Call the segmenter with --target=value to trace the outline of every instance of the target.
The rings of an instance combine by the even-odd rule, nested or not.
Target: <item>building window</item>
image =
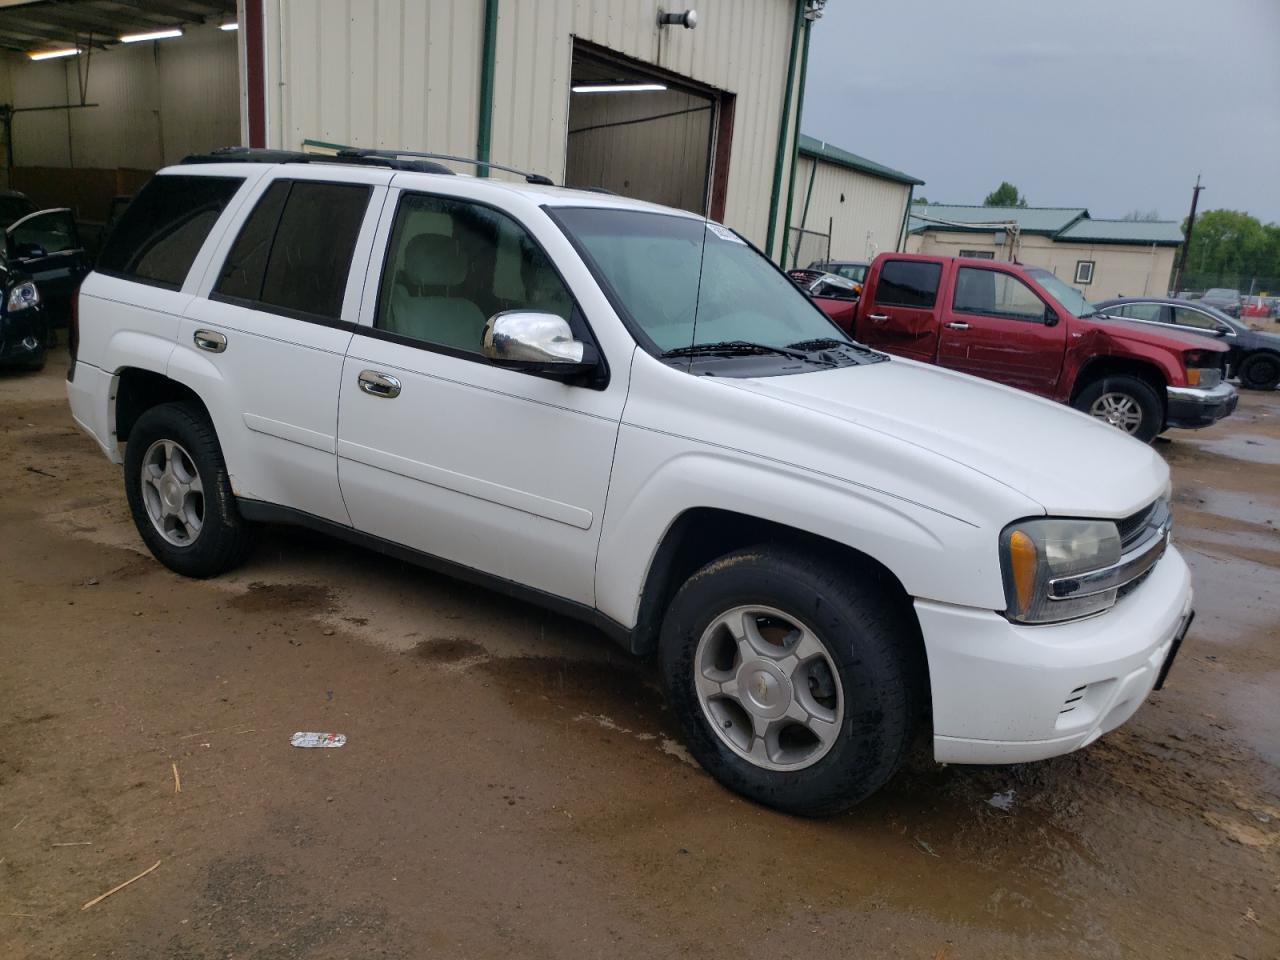
[[[1091,284],[1093,278],[1094,268],[1094,261],[1088,260],[1077,261],[1074,281],[1076,284],[1085,285]]]
[[[986,250],[966,250],[962,249],[958,255],[963,258],[972,258],[994,260],[994,251]]]

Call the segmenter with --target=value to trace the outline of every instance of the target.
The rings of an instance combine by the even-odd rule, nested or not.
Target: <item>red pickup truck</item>
[[[1206,427],[1234,411],[1238,399],[1235,389],[1221,380],[1226,346],[1202,337],[1098,315],[1087,300],[1048,270],[1000,261],[885,252],[872,261],[852,323],[826,312],[864,344],[912,359],[937,364],[1040,394],[1104,420],[1147,442],[1169,427]]]

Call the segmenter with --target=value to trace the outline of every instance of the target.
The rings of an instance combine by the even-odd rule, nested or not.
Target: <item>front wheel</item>
[[[846,810],[879,789],[896,772],[907,750],[917,709],[918,633],[908,618],[854,571],[837,567],[785,548],[761,547],[740,550],[703,567],[678,592],[665,616],[659,645],[664,684],[692,756],[723,785],[756,801],[795,814],[814,816]]]
[[[1240,367],[1239,375],[1242,385],[1250,389],[1261,390],[1274,390],[1280,382],[1280,356],[1267,353],[1255,353],[1245,358]]]
[[[1159,398],[1151,386],[1137,377],[1123,374],[1103,377],[1085,387],[1072,403],[1073,407],[1121,430],[1139,440],[1150,443],[1163,429],[1163,408]]]
[[[127,497],[136,528],[155,557],[172,570],[187,576],[201,578],[215,576],[239,564],[253,544],[253,530],[238,514],[227,470],[213,427],[201,410],[184,403],[165,403],[142,413],[130,432],[126,450],[124,470]]]

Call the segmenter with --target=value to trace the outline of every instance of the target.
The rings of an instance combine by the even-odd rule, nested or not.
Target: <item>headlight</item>
[[[1116,523],[1109,521],[1040,518],[1017,522],[1006,528],[1001,535],[1001,556],[1009,619],[1023,623],[1051,623],[1088,616],[1110,608],[1116,602],[1117,590],[1111,589],[1085,596],[1050,599],[1050,580],[1090,573],[1117,564],[1121,556],[1121,540]]]
[[[10,291],[7,302],[7,312],[14,313],[38,305],[40,301],[40,295],[35,284],[29,281],[18,284]]]

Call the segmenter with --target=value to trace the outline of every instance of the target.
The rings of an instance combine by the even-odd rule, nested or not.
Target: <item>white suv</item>
[[[960,764],[1027,761],[1072,751],[1127,720],[1162,678],[1192,615],[1188,567],[1169,543],[1168,468],[1147,446],[1072,410],[986,381],[876,353],[851,341],[739,234],[695,215],[596,193],[462,176],[420,161],[231,151],[160,171],[126,211],[78,296],[78,348],[67,386],[74,418],[124,470],[125,491],[141,536],[161,563],[192,577],[215,576],[245,557],[258,522],[302,523],[586,619],[638,655],[655,654],[690,751],[722,783],[761,802],[805,815],[837,811],[871,794],[897,770],[916,725],[930,723],[936,759]]]

